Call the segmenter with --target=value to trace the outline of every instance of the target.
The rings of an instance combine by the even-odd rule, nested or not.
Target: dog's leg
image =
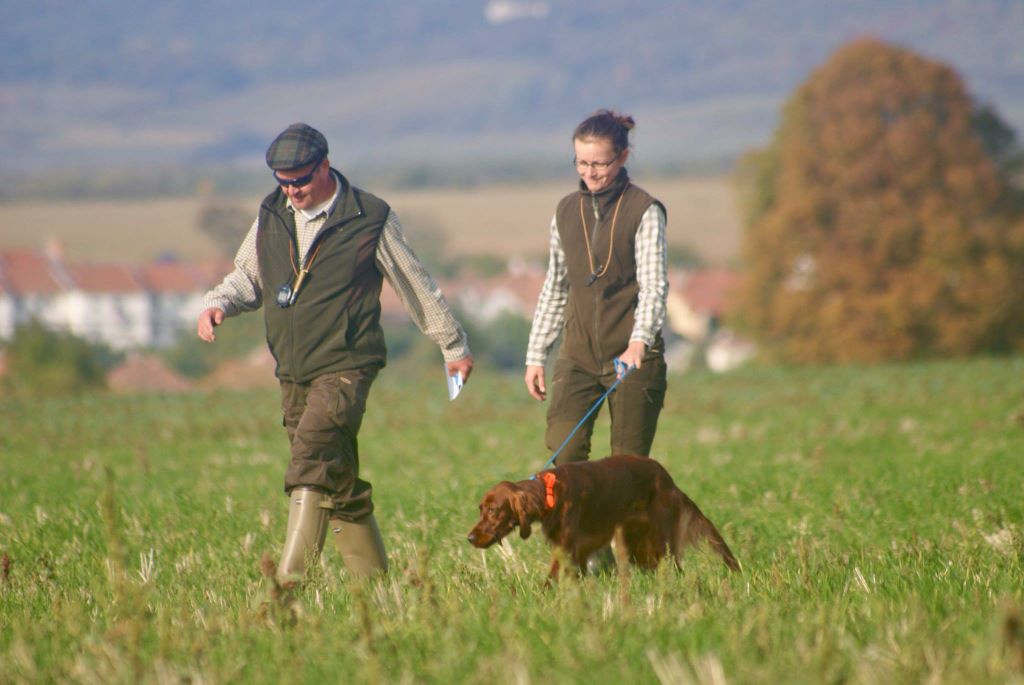
[[[617,568],[625,570],[630,562],[630,553],[623,526],[616,526],[611,545]]]
[[[550,588],[553,584],[557,583],[561,567],[561,552],[556,549],[553,553],[552,562],[548,576],[544,584],[544,588]]]

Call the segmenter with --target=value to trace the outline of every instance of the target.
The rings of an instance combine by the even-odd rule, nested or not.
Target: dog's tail
[[[685,547],[695,545],[702,540],[706,540],[714,551],[720,556],[729,569],[735,572],[741,571],[739,563],[715,526],[701,511],[693,501],[679,490],[680,501],[679,516],[677,523],[676,540],[676,554],[677,558]]]

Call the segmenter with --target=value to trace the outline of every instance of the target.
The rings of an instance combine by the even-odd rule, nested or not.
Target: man
[[[305,123],[289,125],[270,145],[265,158],[279,186],[262,201],[258,216],[237,253],[234,270],[204,298],[204,309],[198,319],[198,336],[209,343],[215,340],[214,328],[231,316],[264,306],[267,340],[275,361],[291,455],[283,486],[291,498],[286,536],[277,576],[291,582],[303,576],[306,562],[321,553],[329,522],[336,546],[350,574],[362,578],[387,569],[387,558],[373,509],[371,484],[359,478],[357,437],[371,383],[385,363],[386,351],[380,321],[380,295],[383,277],[395,288],[417,326],[441,348],[448,372],[467,380],[474,366],[464,331],[452,315],[442,294],[407,244],[395,212],[382,200],[353,186],[329,163],[326,137]]]

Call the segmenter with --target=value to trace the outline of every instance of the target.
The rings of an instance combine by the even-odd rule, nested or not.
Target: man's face
[[[299,209],[309,209],[327,200],[334,193],[334,184],[330,173],[328,160],[324,159],[319,163],[295,169],[273,172],[283,191],[291,201],[292,205]],[[288,182],[297,180],[302,183],[298,185]]]
[[[628,149],[616,154],[611,140],[603,138],[588,138],[582,140],[578,139],[574,140],[576,169],[587,188],[594,193],[601,191],[608,187],[617,177],[628,156]]]

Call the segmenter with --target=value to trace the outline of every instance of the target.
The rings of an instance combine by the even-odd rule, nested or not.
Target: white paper
[[[447,367],[445,370],[447,377],[448,391],[449,399],[454,400],[460,393],[463,386],[463,378],[461,372],[459,372],[453,375],[447,375]]]

